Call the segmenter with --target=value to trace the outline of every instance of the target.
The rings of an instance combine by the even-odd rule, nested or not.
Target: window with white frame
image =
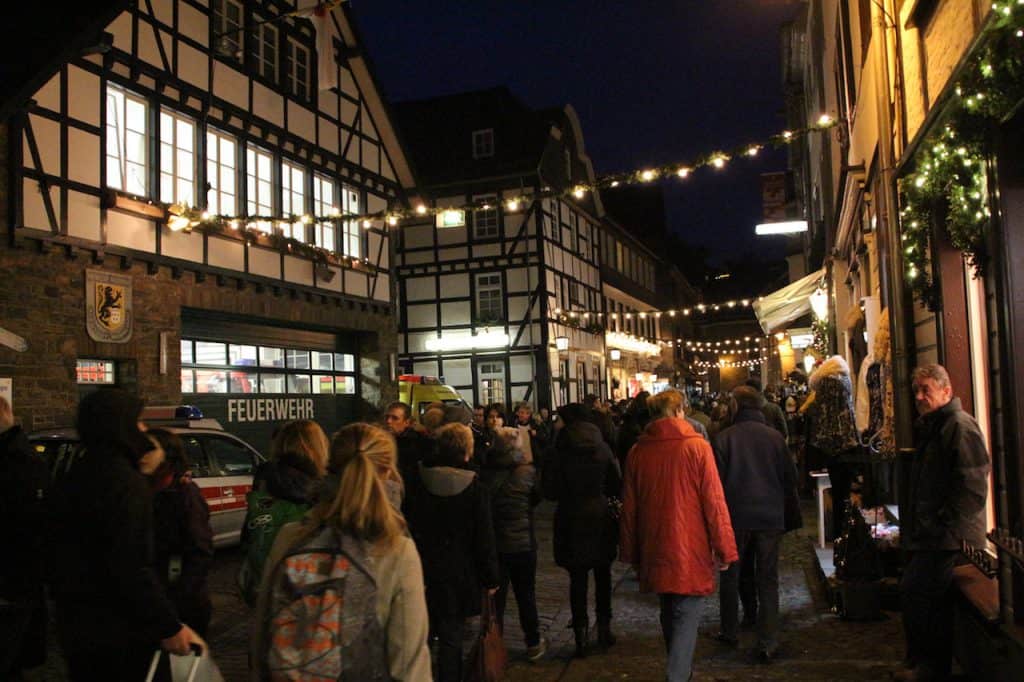
[[[480,239],[495,238],[499,235],[498,222],[497,197],[494,195],[485,195],[472,198],[475,204],[488,207],[478,209],[473,212],[474,230],[474,237]]]
[[[278,28],[270,23],[263,23],[257,30],[254,49],[255,64],[257,73],[267,80],[276,83],[278,79],[278,65],[279,61],[278,46]]]
[[[252,146],[246,146],[247,213],[251,216],[273,216],[273,156],[268,152]],[[264,220],[255,222],[255,228],[268,233],[272,230],[272,221]]]
[[[305,180],[305,171],[302,167],[287,161],[282,161],[281,166],[282,201],[282,215],[286,217],[293,216],[299,218],[305,215],[306,209]],[[283,222],[282,227],[284,235],[303,242],[307,241],[305,225],[300,219],[291,223]]]
[[[238,147],[236,138],[212,129],[207,130],[207,181],[209,188],[207,194],[207,210],[213,215],[236,215],[238,208],[237,203],[238,179],[237,181]]]
[[[480,395],[479,403],[486,405],[505,402],[505,368],[503,362],[481,362],[478,366],[478,375]]]
[[[167,203],[181,203],[192,207],[196,204],[195,191],[195,175],[196,165],[195,142],[196,127],[194,121],[173,111],[162,110],[160,114],[160,200]]]
[[[310,100],[310,91],[311,61],[309,48],[300,42],[297,38],[289,36],[286,42],[287,65],[286,76],[286,88],[289,93],[303,100]]]
[[[317,219],[314,224],[314,242],[316,246],[331,251],[337,250],[336,231],[336,222],[332,220],[318,220],[322,218],[326,218],[336,216],[340,214],[335,195],[335,184],[329,177],[319,174],[313,174],[313,198],[314,202],[313,213]]]
[[[359,222],[355,219],[342,221],[341,249],[343,254],[355,258],[362,258],[362,237]],[[360,203],[358,189],[343,184],[341,193],[342,203],[341,207],[343,215],[360,215]]]
[[[476,159],[493,157],[495,152],[494,139],[494,129],[473,130],[472,136],[473,158]]]
[[[108,187],[141,196],[148,196],[148,105],[145,99],[131,92],[108,86],[106,90],[106,183]]]
[[[243,32],[244,17],[242,3],[235,0],[212,0],[212,30],[216,40],[215,47],[220,55],[237,61],[241,61],[243,50],[244,30]]]
[[[496,273],[476,274],[477,317],[481,320],[503,320],[503,294],[500,274]]]

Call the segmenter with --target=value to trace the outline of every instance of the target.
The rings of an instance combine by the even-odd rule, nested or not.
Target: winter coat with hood
[[[715,588],[715,555],[728,564],[737,561],[738,555],[727,506],[710,445],[683,418],[661,418],[650,423],[630,453],[625,474],[621,528],[621,560],[637,567],[641,590],[660,594],[709,595]]]
[[[77,425],[82,445],[73,456],[59,463],[50,499],[51,592],[56,603],[58,634],[66,652],[106,650],[117,647],[155,645],[178,632],[182,625],[157,576],[154,565],[152,496],[148,482],[138,470],[138,460],[154,446],[136,427],[143,404],[133,396],[118,389],[103,389],[84,398],[79,407]]]
[[[962,409],[959,398],[953,398],[949,403],[935,411],[917,418],[914,429],[915,447],[909,480],[904,489],[905,498],[901,500],[901,545],[908,550],[959,550],[963,539],[977,548],[985,545],[985,508],[988,489],[989,457],[984,440],[976,421]]]
[[[796,494],[796,473],[785,440],[777,430],[767,424],[762,409],[745,408],[738,411],[731,426],[716,435],[713,446],[718,470],[729,509],[732,526],[736,530],[783,530],[785,526],[785,498]]]
[[[622,481],[618,462],[611,449],[603,438],[599,428],[591,422],[581,419],[565,426],[558,434],[553,452],[545,469],[542,481],[545,497],[557,501],[554,523],[554,555],[556,564],[564,568],[590,568],[607,565],[613,561],[617,553],[618,537],[618,523],[609,513],[608,497],[620,497]]]
[[[505,447],[492,453],[481,473],[481,478],[491,500],[497,552],[504,554],[522,553],[537,550],[534,529],[533,509],[540,500],[536,471],[533,465],[517,460],[517,450],[511,447]]]
[[[486,490],[473,471],[463,468],[421,465],[419,476],[407,492],[407,523],[422,560],[428,610],[432,619],[465,617],[479,614],[482,602],[482,589],[498,587],[499,577],[490,502]]]
[[[852,385],[849,367],[844,359],[837,355],[829,358],[816,369],[809,379],[809,387],[814,393],[815,397],[808,411],[808,415],[813,425],[810,429],[810,445],[823,451],[828,456],[836,456],[857,448],[859,442],[857,437],[852,394]]]

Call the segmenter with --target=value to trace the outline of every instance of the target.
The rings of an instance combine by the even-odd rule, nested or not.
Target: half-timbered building
[[[593,394],[607,394],[604,330],[601,320],[581,313],[600,310],[602,299],[600,272],[600,224],[604,212],[598,195],[588,192],[566,198],[564,191],[595,180],[576,115],[571,107],[533,111],[503,88],[396,104],[395,113],[424,194],[439,208],[473,206],[470,210],[451,210],[428,220],[407,220],[396,245],[401,365],[416,374],[439,375],[476,403],[529,401],[538,406],[557,406]]]
[[[285,0],[138,0],[96,9],[109,19],[84,48],[34,77],[39,85],[29,98],[4,104],[13,113],[3,123],[3,228],[7,237],[0,250],[0,373],[0,388],[11,386],[15,410],[29,428],[69,424],[79,395],[97,385],[116,384],[136,391],[150,403],[192,402],[262,447],[275,423],[295,417],[315,418],[329,431],[394,396],[395,331],[388,226],[344,218],[404,205],[403,188],[414,184],[346,5],[337,3],[320,18]],[[168,214],[168,206],[194,207],[209,214],[196,219]]]

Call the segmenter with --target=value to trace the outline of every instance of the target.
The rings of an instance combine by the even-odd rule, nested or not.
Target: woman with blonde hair
[[[244,556],[238,575],[238,584],[244,600],[251,606],[255,605],[265,562],[279,530],[287,523],[300,520],[314,503],[316,492],[326,472],[330,444],[324,431],[316,422],[309,420],[298,420],[284,424],[275,434],[270,450],[270,459],[257,471],[252,490],[247,496],[247,514],[242,528],[241,543]]]
[[[397,467],[397,445],[395,439],[387,430],[363,423],[358,423],[345,428],[335,434],[330,449],[330,461],[334,462],[336,458],[351,450],[360,449],[375,467],[384,486],[389,500],[396,509],[400,509],[404,493],[404,484]]]
[[[321,498],[302,522],[288,524],[280,531],[271,552],[260,590],[252,655],[255,679],[363,679],[430,680],[430,659],[427,644],[428,624],[421,562],[414,543],[405,533],[405,521],[389,498],[386,482],[394,471],[395,441],[382,428],[359,422],[344,428],[334,436],[327,468],[327,477]]]

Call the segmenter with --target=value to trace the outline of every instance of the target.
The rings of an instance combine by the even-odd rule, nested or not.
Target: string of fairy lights
[[[672,308],[622,312],[607,312],[595,310],[565,310],[555,307],[554,315],[585,319],[592,317],[599,319],[605,316],[613,320],[619,319],[630,320],[636,319],[643,320],[650,318],[657,319],[664,317],[690,316],[698,314],[706,314],[748,308],[757,301],[764,300],[763,296],[730,300],[712,304],[699,303],[691,307]]]
[[[764,148],[785,146],[812,134],[827,131],[838,125],[839,121],[823,114],[814,125],[797,130],[787,130],[759,142],[749,143],[730,151],[713,151],[690,160],[600,176],[592,183],[577,184],[566,188],[546,188],[538,193],[504,197],[502,201],[478,200],[456,205],[431,206],[421,203],[409,208],[393,207],[375,212],[343,215],[337,210],[326,216],[299,215],[279,216],[262,216],[248,215],[236,216],[212,214],[200,208],[180,203],[175,204],[155,203],[164,207],[168,215],[167,224],[172,231],[186,231],[198,230],[217,233],[234,232],[254,241],[264,237],[269,230],[287,234],[290,225],[326,222],[357,224],[364,228],[389,226],[396,227],[402,220],[441,216],[452,211],[494,210],[500,205],[508,213],[518,213],[536,199],[563,198],[584,199],[588,194],[625,185],[649,184],[664,179],[686,180],[705,167],[721,171],[733,159],[756,157]],[[312,246],[304,241],[286,237],[283,242],[307,251]],[[719,309],[750,305],[750,300],[719,303]],[[702,304],[689,309],[675,310],[687,316],[695,311],[705,312],[709,307]]]

